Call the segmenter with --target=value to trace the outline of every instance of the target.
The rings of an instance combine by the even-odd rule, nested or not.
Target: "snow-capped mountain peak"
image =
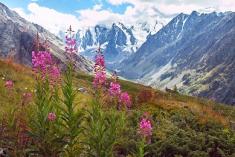
[[[132,31],[121,23],[113,23],[111,26],[97,25],[94,27],[87,28],[86,30],[78,30],[76,37],[78,44],[78,49],[80,53],[91,60],[95,59],[94,58],[95,53],[98,47],[101,47],[102,50],[106,56],[106,59],[108,66],[121,61],[127,57],[129,55],[134,52],[133,48],[132,48],[135,44],[136,40],[133,35]]]
[[[135,24],[128,24],[121,22],[115,22],[109,25],[101,25],[99,24],[95,26],[84,29],[79,29],[77,32],[76,37],[78,44],[78,49],[81,54],[88,58],[92,60],[94,59],[95,52],[98,47],[101,47],[103,51],[106,56],[106,59],[108,64],[108,68],[116,67],[119,63],[126,59],[131,55],[135,53],[147,39],[150,36],[157,32],[169,22],[170,18],[169,19],[159,13],[159,16],[150,17],[146,17],[144,20],[136,21]]]

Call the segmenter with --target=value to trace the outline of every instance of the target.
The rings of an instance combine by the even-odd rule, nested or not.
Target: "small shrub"
[[[151,90],[142,90],[138,95],[138,103],[144,103],[151,102],[152,98],[153,100],[154,94]]]

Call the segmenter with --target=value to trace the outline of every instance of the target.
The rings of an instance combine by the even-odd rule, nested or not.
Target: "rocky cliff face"
[[[79,47],[79,52],[86,57],[91,60],[95,59],[94,58],[95,53],[99,46],[100,46],[105,56],[106,61],[108,68],[114,68],[123,60],[127,58],[130,54],[135,52],[136,48],[137,40],[133,34],[132,30],[133,29],[125,27],[122,23],[115,24],[117,23],[113,23],[111,27],[104,26],[100,25],[96,25],[94,28],[90,28],[86,30],[79,30],[77,33],[77,40]]]
[[[15,12],[6,7],[4,4],[0,3],[0,56],[3,57],[12,56],[16,62],[28,65],[31,65],[31,53],[34,48],[34,41],[38,32],[42,43],[47,40],[48,40],[52,53],[59,61],[64,62],[66,61],[66,57],[64,51],[64,43],[57,37],[40,26],[29,22],[22,18]],[[87,60],[81,56],[77,56],[76,60],[77,65],[81,70],[88,71],[92,70],[91,62]]]
[[[155,32],[161,28],[161,27],[167,22],[161,19],[156,20],[158,21],[148,21],[151,23],[143,22],[138,23],[134,26],[126,26],[125,24],[118,22],[119,23],[114,23],[110,26],[102,25],[97,25],[94,27],[89,28],[85,30],[78,30],[77,35],[77,40],[79,47],[79,52],[83,55],[93,61],[96,50],[100,46],[104,53],[107,65],[109,69],[116,69],[122,61],[128,58],[131,54],[135,53],[142,44],[146,40],[147,36]]]
[[[188,94],[197,95],[214,99],[218,101],[230,104],[235,104],[235,83],[234,85],[235,76],[235,13],[231,12],[202,14],[194,11],[189,15],[181,14],[176,17],[157,33],[148,37],[147,41],[141,46],[135,54],[122,63],[121,70],[121,74],[127,78],[136,80],[152,86],[164,89],[166,87],[171,88],[176,85],[180,91]]]

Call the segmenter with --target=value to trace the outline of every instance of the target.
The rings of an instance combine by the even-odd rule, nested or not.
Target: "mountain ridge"
[[[234,70],[235,64],[232,60],[234,57],[234,47],[232,43],[234,42],[235,22],[235,13],[232,12],[220,13],[213,12],[209,14],[201,13],[194,11],[190,15],[180,14],[171,21],[157,33],[149,37],[145,43],[141,46],[135,54],[122,63],[120,69],[124,69],[121,73],[123,76],[149,85],[163,89],[167,87],[173,88],[176,84],[182,92],[214,99],[218,101],[230,104],[234,104],[235,96],[233,91],[234,87],[233,86],[229,87],[228,84],[232,84],[234,76],[228,71],[220,74],[228,77],[222,78],[217,71],[217,75],[209,76],[205,78],[206,74],[211,73],[217,69],[219,65],[224,63],[223,71],[230,67],[231,72]],[[221,85],[216,85],[216,79],[219,84]],[[228,95],[224,94],[225,91]]]
[[[114,22],[111,26],[105,25],[97,25],[93,27],[90,27],[84,30],[78,30],[77,36],[78,48],[80,53],[84,56],[90,59],[94,59],[94,53],[98,47],[101,47],[104,53],[107,63],[108,69],[116,69],[121,62],[122,61],[128,58],[131,54],[136,52],[137,50],[148,37],[150,35],[154,33],[162,27],[166,23],[164,20],[160,21],[156,20],[154,24],[150,24],[146,22],[140,22],[135,25],[127,26],[120,22]]]

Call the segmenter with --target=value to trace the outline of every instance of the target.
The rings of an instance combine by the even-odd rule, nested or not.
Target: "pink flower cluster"
[[[66,41],[65,51],[69,54],[73,54],[77,52],[76,45],[76,41],[73,36],[74,35],[70,35],[70,37],[67,36],[65,37]]]
[[[121,88],[120,84],[119,84],[116,82],[111,82],[110,85],[109,90],[109,94],[113,97],[117,97],[119,100],[120,105],[124,105],[125,107],[130,108],[131,106],[131,100],[129,94],[126,92],[121,92]]]
[[[128,108],[132,107],[131,106],[131,100],[129,94],[126,92],[124,92],[120,94],[119,99],[120,103],[123,104]]]
[[[50,53],[45,51],[40,51],[37,53],[33,51],[32,54],[32,63],[33,67],[35,70],[39,70],[45,72],[49,66],[51,66],[53,62],[52,63],[52,58]]]
[[[95,76],[93,82],[94,87],[98,87],[104,85],[106,80],[106,73],[102,71],[99,71],[95,73]]]
[[[102,67],[106,67],[105,66],[104,56],[101,54],[99,54],[95,56],[95,61],[96,65],[98,65]]]
[[[51,54],[48,52],[44,51],[40,51],[37,53],[33,51],[32,54],[32,63],[34,71],[41,74],[42,75],[42,79],[45,79],[47,76],[49,79],[51,84],[53,84],[59,80],[60,76],[60,72],[59,67],[54,64],[52,58]]]
[[[51,80],[55,80],[53,82],[57,81],[60,77],[60,70],[58,66],[54,65],[50,67],[50,73],[49,71]]]
[[[121,93],[121,87],[119,83],[117,83],[117,75],[115,71],[112,75],[113,82],[110,83],[110,87],[109,87],[108,91],[112,99],[113,98],[118,99],[118,103],[121,103],[119,104],[115,104],[118,105],[118,108],[122,106],[123,105],[128,108],[132,107],[131,106],[131,100],[129,94],[126,92]],[[97,55],[95,57],[95,63],[94,70],[95,76],[93,82],[94,87],[100,87],[104,85],[106,81],[106,77],[105,64],[104,56],[102,54],[99,47]]]
[[[100,53],[99,52],[96,56],[95,60],[95,64],[94,68],[95,76],[93,82],[94,87],[99,87],[105,84],[106,80],[106,76],[105,65],[104,56]]]
[[[119,96],[121,92],[121,88],[119,84],[115,82],[111,82],[110,85],[109,92],[111,96]]]
[[[56,114],[52,112],[51,111],[48,115],[48,120],[51,121],[55,121],[56,119]]]
[[[14,85],[13,81],[11,80],[7,80],[5,83],[5,87],[8,89],[12,89]]]
[[[149,120],[146,118],[142,118],[139,124],[139,133],[144,137],[150,137],[152,134],[152,125],[150,121],[151,120]]]
[[[100,51],[95,57],[95,61],[94,72],[101,71],[105,71],[105,62],[104,57],[101,53]]]

